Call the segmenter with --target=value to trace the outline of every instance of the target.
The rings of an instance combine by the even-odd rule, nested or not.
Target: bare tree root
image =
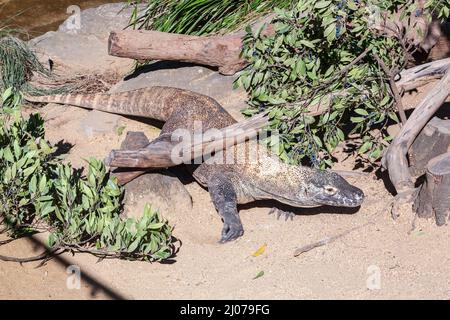
[[[446,74],[421,102],[415,109],[406,123],[394,139],[383,157],[382,162],[384,168],[388,169],[390,179],[398,193],[414,190],[414,186],[411,174],[408,167],[407,153],[412,144],[422,129],[434,114],[442,105],[450,93],[450,72],[448,69]]]
[[[8,256],[0,255],[0,260],[5,261],[20,263],[20,264],[25,263],[44,260],[45,262],[49,260],[47,259],[58,252],[56,251],[60,250],[60,248],[57,248],[50,250],[43,253],[39,255],[30,257],[22,258]]]

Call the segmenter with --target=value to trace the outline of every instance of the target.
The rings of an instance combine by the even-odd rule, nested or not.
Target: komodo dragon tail
[[[186,106],[193,103],[210,103],[212,99],[206,96],[186,90],[176,88],[155,86],[151,87],[122,92],[112,93],[88,94],[62,94],[43,96],[26,96],[25,99],[30,102],[36,102],[65,104],[88,109],[92,109],[117,114],[142,117],[165,121],[169,118],[173,111],[179,107]]]

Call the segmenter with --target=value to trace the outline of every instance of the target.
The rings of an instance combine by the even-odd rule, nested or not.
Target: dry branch
[[[45,262],[45,259],[55,254],[56,254],[59,249],[59,248],[55,249],[49,250],[39,255],[30,257],[22,258],[8,256],[0,255],[0,260],[5,261],[20,263],[25,263],[43,260],[43,258]]]
[[[141,60],[166,60],[190,62],[219,68],[219,72],[226,75],[232,75],[248,64],[241,56],[243,30],[237,33],[221,36],[196,36],[141,30],[122,30],[110,32],[108,44],[108,51],[110,55]],[[406,24],[399,16],[390,21],[385,17],[375,29],[389,36],[400,38],[405,42],[411,42],[428,52],[443,36],[440,26],[436,21],[430,24],[421,16],[408,18]],[[262,32],[269,35],[274,33],[273,24],[269,24],[276,15],[272,14],[262,19],[259,23],[253,24],[254,31],[266,22],[267,26]],[[407,30],[404,35],[402,30]],[[425,33],[425,37],[419,35]]]
[[[413,190],[414,186],[410,172],[408,167],[408,163],[406,155],[414,140],[432,116],[438,110],[450,93],[450,70],[444,76],[415,109],[406,123],[392,142],[384,156],[382,162],[384,167],[388,169],[390,179],[399,194],[406,191]]]
[[[175,166],[200,156],[209,155],[212,150],[219,151],[231,146],[252,138],[256,136],[261,129],[265,127],[268,123],[269,118],[264,112],[247,120],[235,124],[220,130],[221,134],[219,140],[217,132],[200,134],[195,134],[188,142],[172,141],[171,135],[164,135],[150,143],[147,147],[136,150],[113,150],[107,160],[108,165],[115,167],[142,168],[162,168]]]
[[[323,239],[316,242],[312,243],[309,244],[296,249],[294,253],[294,257],[296,257],[315,248],[326,245],[327,244],[335,241],[345,236],[354,231],[362,228],[370,224],[373,224],[373,222],[368,222],[364,224],[353,228],[352,228],[341,233],[333,236],[323,238]]]
[[[436,79],[440,79],[446,72],[450,67],[450,58],[438,60],[407,69],[403,70],[399,75],[399,79],[397,79],[396,84],[399,89],[403,91],[407,91],[415,89],[427,83]]]

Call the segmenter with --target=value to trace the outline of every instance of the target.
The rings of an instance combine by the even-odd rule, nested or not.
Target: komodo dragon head
[[[310,178],[307,189],[305,190],[307,197],[319,205],[326,205],[342,207],[355,207],[360,206],[364,198],[364,194],[362,190],[350,184],[343,178],[335,172],[317,170]]]
[[[362,190],[350,184],[343,178],[335,172],[314,169],[303,167],[289,166],[288,170],[278,173],[277,178],[278,182],[272,184],[270,180],[265,184],[262,184],[258,187],[261,198],[275,199],[280,202],[287,204],[294,207],[316,207],[326,205],[340,207],[357,207],[364,201],[364,194]]]

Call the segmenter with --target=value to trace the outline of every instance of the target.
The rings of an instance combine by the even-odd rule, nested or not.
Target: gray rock
[[[67,69],[71,72],[78,73],[98,73],[111,72],[125,73],[131,70],[134,62],[133,60],[109,56],[107,50],[109,33],[113,30],[120,30],[127,26],[129,18],[131,14],[131,8],[121,10],[126,3],[105,4],[99,7],[83,10],[79,15],[79,20],[71,16],[59,27],[58,31],[52,31],[33,39],[29,43],[37,53],[41,61],[47,63],[48,59],[54,60],[55,68]]]
[[[96,135],[100,134],[109,133],[115,132],[117,129],[120,116],[94,110],[86,114],[84,118],[80,120],[80,124],[82,131],[86,137],[91,138]]]
[[[162,171],[149,173],[139,177],[128,183],[125,187],[125,210],[124,212],[127,217],[133,217],[137,218],[142,215],[145,205],[149,204],[158,209],[166,218],[192,209],[192,200],[191,196],[179,179],[168,171],[164,170]]]
[[[247,96],[244,90],[240,89],[233,90],[233,83],[237,76],[224,76],[213,70],[202,66],[197,66],[185,63],[171,62],[163,61],[165,62],[157,62],[151,65],[145,67],[136,73],[128,77],[111,88],[111,92],[119,92],[154,86],[169,86],[194,91],[211,97],[215,99],[234,117],[238,120],[242,120],[243,117],[240,111],[246,107],[246,100]]]
[[[93,35],[99,38],[107,39],[111,30],[120,30],[126,27],[132,14],[133,9],[128,6],[126,2],[116,3],[102,5],[97,7],[80,11],[79,18],[73,16],[69,18],[58,27],[58,32],[72,34]]]

